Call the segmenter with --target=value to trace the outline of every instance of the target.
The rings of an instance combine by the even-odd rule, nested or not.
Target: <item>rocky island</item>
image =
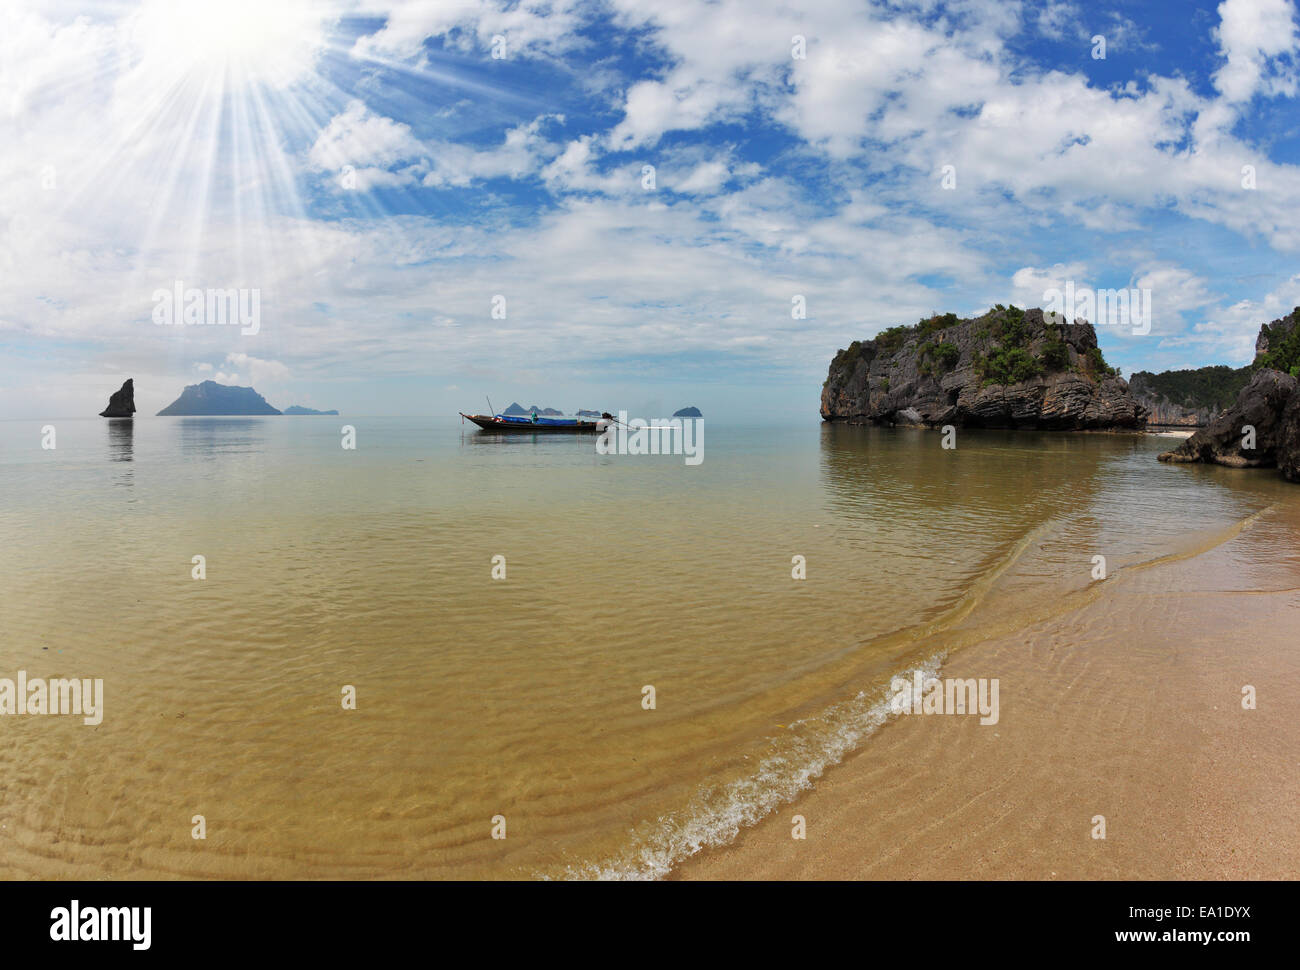
[[[109,418],[132,417],[136,410],[133,397],[133,379],[127,379],[118,391],[112,393],[107,406],[104,411],[100,412],[100,416]]]
[[[208,380],[199,384],[187,386],[178,399],[159,412],[158,416],[219,416],[242,415],[280,415],[280,411],[274,408],[251,387],[241,387],[224,385]]]
[[[1256,358],[1250,368],[1250,381],[1240,392],[1232,406],[1174,450],[1159,455],[1159,461],[1174,463],[1204,462],[1239,468],[1276,467],[1287,481],[1300,482],[1300,306],[1288,316],[1264,325],[1256,341]]]
[[[540,415],[545,416],[561,416],[564,412],[550,407],[539,407],[536,405],[526,409],[516,402],[512,402],[502,413],[506,415],[515,416],[526,416],[535,412]]]
[[[336,409],[326,410],[318,410],[295,405],[284,409],[283,414],[288,415],[332,415],[336,416],[340,413]]]
[[[1144,428],[1147,414],[1126,383],[1102,356],[1092,324],[1047,320],[1042,310],[997,306],[977,318],[959,319],[953,312],[924,319],[914,325],[889,328],[870,340],[856,341],[835,355],[822,391],[821,413],[823,420],[856,423],[1060,430],[1111,430]]]

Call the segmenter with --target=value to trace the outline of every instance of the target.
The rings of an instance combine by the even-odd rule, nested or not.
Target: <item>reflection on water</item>
[[[110,460],[129,462],[133,460],[134,454],[134,420],[130,418],[114,418],[107,421],[108,437],[108,453]]]
[[[184,417],[173,423],[183,453],[214,460],[224,455],[260,453],[265,449],[270,430],[267,419],[256,417]]]
[[[1016,540],[1067,509],[1088,506],[1105,487],[1100,471],[1110,456],[1128,451],[1128,444],[1119,438],[1062,441],[1062,436],[1035,436],[996,432],[962,432],[955,449],[941,448],[942,435],[922,430],[827,425],[822,429],[821,478],[828,506],[845,522],[860,522],[864,529],[853,538],[897,581],[959,591],[1012,547]]]
[[[130,418],[116,418],[108,420],[107,454],[110,461],[120,463],[128,463],[114,474],[113,486],[128,487],[134,486],[134,470],[129,463],[134,462],[134,420]]]
[[[469,428],[461,432],[461,445],[489,445],[500,448],[503,444],[525,444],[531,446],[542,445],[583,449],[594,452],[596,434],[497,432],[475,428]]]

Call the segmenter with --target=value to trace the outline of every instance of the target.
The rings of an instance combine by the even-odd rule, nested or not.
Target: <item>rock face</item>
[[[1256,361],[1281,347],[1292,334],[1300,324],[1300,306],[1294,312],[1286,317],[1272,321],[1268,324],[1262,326],[1256,342]]]
[[[821,414],[824,420],[862,423],[1030,429],[1081,430],[1140,429],[1146,424],[1146,411],[1131,393],[1128,384],[1104,363],[1092,324],[1046,320],[1040,309],[997,308],[977,318],[960,320],[953,313],[931,318],[911,327],[894,327],[837,353],[822,391]]]
[[[99,414],[104,417],[132,417],[136,410],[133,397],[133,379],[127,379],[119,390],[111,395],[106,409]]]
[[[1293,393],[1284,410],[1278,435],[1278,453],[1277,464],[1282,475],[1287,481],[1300,483],[1300,393]]]
[[[1300,483],[1300,306],[1289,315],[1264,325],[1256,341],[1256,359],[1249,370],[1252,376],[1231,407],[1177,448],[1157,456],[1161,462],[1182,463],[1203,462],[1235,467],[1277,467],[1286,480]],[[1253,428],[1253,441],[1248,433]]]
[[[1217,365],[1193,369],[1163,372],[1158,374],[1142,371],[1132,374],[1129,380],[1130,389],[1137,401],[1148,410],[1148,425],[1175,427],[1205,427],[1233,404],[1254,373],[1249,366],[1235,369],[1227,366]]]
[[[1278,371],[1264,368],[1255,372],[1251,381],[1242,391],[1235,405],[1173,450],[1158,456],[1160,461],[1178,463],[1204,462],[1234,467],[1280,467],[1285,477],[1293,481],[1300,480],[1300,380]],[[1252,428],[1254,432],[1252,441],[1247,432]]]
[[[268,404],[263,397],[250,387],[227,386],[209,380],[199,384],[187,386],[180,397],[169,406],[158,412],[160,416],[266,415],[278,415],[282,413]]]
[[[1188,428],[1199,428],[1207,426],[1220,412],[1216,409],[1175,404],[1165,398],[1144,393],[1135,393],[1133,397],[1146,409],[1148,416],[1148,426],[1157,427]],[[1136,386],[1136,377],[1129,381],[1131,391]]]

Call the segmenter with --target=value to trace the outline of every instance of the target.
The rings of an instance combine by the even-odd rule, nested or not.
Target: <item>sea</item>
[[[1272,472],[1158,464],[1175,439],[1154,435],[959,430],[949,449],[940,432],[818,423],[765,426],[707,422],[701,462],[674,455],[598,454],[592,435],[492,435],[456,419],[331,416],[0,421],[0,677],[101,679],[103,719],[14,711],[0,716],[0,878],[503,879],[664,878],[685,858],[731,843],[746,826],[789,804],[889,722],[892,679],[937,673],[952,652],[1072,608],[1117,572],[1211,547],[1275,508],[1297,509],[1300,491]]]

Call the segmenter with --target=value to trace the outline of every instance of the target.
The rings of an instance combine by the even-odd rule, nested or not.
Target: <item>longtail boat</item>
[[[579,418],[555,417],[547,417],[539,415],[512,415],[502,414],[488,415],[459,413],[462,418],[470,421],[485,431],[507,433],[599,433],[605,430],[607,420],[613,416],[606,415],[600,420],[584,420]]]

